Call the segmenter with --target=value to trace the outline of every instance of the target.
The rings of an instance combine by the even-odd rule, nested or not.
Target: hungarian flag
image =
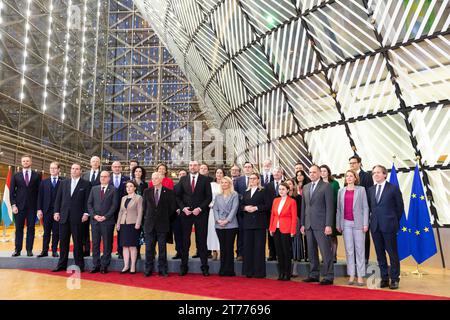
[[[4,223],[5,226],[7,227],[13,223],[13,218],[12,209],[10,201],[10,187],[12,175],[11,167],[9,167],[8,173],[4,190],[2,203],[1,208],[1,218]]]

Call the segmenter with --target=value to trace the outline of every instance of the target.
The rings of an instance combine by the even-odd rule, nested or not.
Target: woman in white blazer
[[[336,227],[338,231],[343,233],[346,254],[347,266],[347,272],[350,278],[348,284],[351,285],[354,283],[355,273],[355,252],[356,254],[356,265],[357,283],[360,287],[364,285],[365,267],[365,235],[368,230],[369,220],[369,209],[366,192],[364,187],[358,186],[359,182],[359,176],[353,169],[346,172],[344,187],[339,190],[337,202],[337,214]]]

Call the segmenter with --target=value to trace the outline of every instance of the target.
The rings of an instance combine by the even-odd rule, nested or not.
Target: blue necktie
[[[376,198],[376,202],[379,203],[381,194],[381,187],[383,186],[379,185],[377,187]]]
[[[115,176],[115,183],[114,184],[117,190],[119,187],[119,177],[117,176]]]
[[[54,177],[52,181],[52,185],[54,189],[56,186],[57,180],[56,182],[56,177]]]

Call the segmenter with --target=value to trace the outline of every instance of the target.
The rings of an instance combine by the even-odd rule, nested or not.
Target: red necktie
[[[192,176],[192,180],[191,187],[192,192],[194,192],[195,188],[195,176]]]

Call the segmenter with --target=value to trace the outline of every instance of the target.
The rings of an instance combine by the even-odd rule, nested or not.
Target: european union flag
[[[438,252],[436,245],[425,196],[419,173],[418,167],[416,164],[413,181],[410,202],[408,216],[408,221],[410,233],[410,249],[412,255],[418,264],[420,264]]]
[[[408,231],[408,224],[405,212],[403,210],[402,216],[400,221],[400,225],[399,230],[397,234],[398,249],[399,259],[402,260],[408,257],[411,253],[409,244],[410,238],[409,240],[410,235]],[[394,163],[392,166],[389,182],[394,185],[399,186],[396,169]]]

